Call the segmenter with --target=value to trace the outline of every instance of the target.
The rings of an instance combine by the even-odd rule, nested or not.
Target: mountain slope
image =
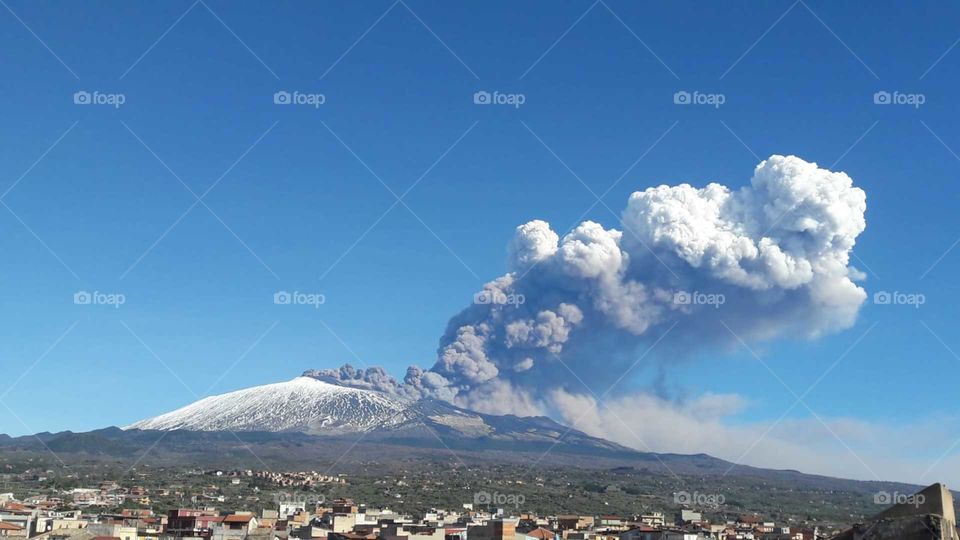
[[[533,482],[552,478],[591,501],[595,493],[604,506],[619,491],[646,486],[669,501],[671,492],[694,489],[729,495],[729,502],[748,504],[758,493],[775,508],[821,503],[838,492],[849,492],[848,500],[871,500],[877,490],[912,492],[912,485],[835,479],[787,470],[771,470],[736,464],[703,454],[689,455],[641,452],[571,429],[545,417],[494,416],[465,410],[446,402],[426,399],[411,401],[372,390],[345,387],[305,376],[286,382],[255,387],[206,398],[166,414],[141,421],[122,429],[108,428],[85,433],[61,432],[12,437],[0,436],[0,462],[51,462],[50,466],[76,464],[126,468],[156,466],[256,469],[334,469],[364,482],[363,475],[408,474],[412,471],[430,471],[432,486],[447,485],[456,490],[463,486],[463,473],[472,487],[483,478],[528,477],[532,497],[545,495]],[[437,470],[456,475],[437,482]]]
[[[425,399],[415,402],[408,411],[407,419],[399,424],[372,431],[365,440],[418,445],[436,445],[438,441],[448,448],[479,450],[495,450],[544,451],[549,448],[560,448],[564,451],[578,453],[634,453],[633,449],[574,430],[545,417],[520,417],[512,415],[496,416],[469,411],[439,400]]]
[[[161,430],[298,432],[329,435],[342,433],[363,432],[400,423],[407,419],[405,412],[411,406],[410,402],[378,392],[335,385],[307,377],[298,377],[286,382],[263,385],[205,398],[177,410],[132,424],[126,429]]]
[[[366,441],[421,447],[434,447],[439,442],[451,448],[502,450],[523,448],[529,451],[540,451],[557,446],[582,453],[601,452],[632,452],[625,447],[570,429],[545,417],[496,416],[472,412],[442,401],[428,399],[413,401],[372,390],[352,388],[302,376],[287,382],[259,386],[205,398],[174,411],[127,426],[127,430],[157,431],[298,433],[328,437],[364,433]]]

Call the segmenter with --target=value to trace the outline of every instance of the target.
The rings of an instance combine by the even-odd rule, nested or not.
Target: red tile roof
[[[527,536],[544,540],[551,539],[556,537],[556,533],[542,527],[537,528],[526,533]]]

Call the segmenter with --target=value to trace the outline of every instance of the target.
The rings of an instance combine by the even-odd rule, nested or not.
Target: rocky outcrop
[[[904,497],[895,504],[869,519],[864,524],[859,524],[836,536],[831,540],[960,540],[957,529],[952,494],[943,484],[936,483],[912,495]]]

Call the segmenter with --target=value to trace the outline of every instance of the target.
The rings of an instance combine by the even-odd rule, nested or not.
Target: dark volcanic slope
[[[85,433],[62,432],[12,438],[0,438],[0,451],[52,452],[109,458],[135,458],[148,450],[153,459],[164,458],[175,461],[214,462],[219,459],[250,458],[251,452],[261,459],[274,459],[281,463],[301,463],[305,460],[320,460],[350,452],[342,460],[421,459],[425,457],[449,458],[451,449],[475,459],[493,459],[499,461],[535,461],[545,454],[554,461],[578,465],[588,459],[599,458],[632,463],[642,454],[620,445],[573,430],[544,417],[493,416],[471,412],[440,401],[422,400],[403,412],[403,420],[363,433],[331,435],[313,435],[296,432],[151,430],[108,428]]]
[[[458,467],[498,463],[509,463],[530,466],[556,466],[592,469],[618,469],[662,476],[689,475],[721,479],[731,477],[786,481],[798,487],[863,491],[867,489],[898,489],[909,493],[912,486],[880,482],[871,488],[864,486],[869,483],[738,465],[706,455],[660,454],[636,451],[565,427],[547,418],[479,415],[439,402],[423,402],[417,410],[417,417],[393,427],[360,434],[332,436],[321,436],[292,432],[223,432],[124,430],[114,427],[83,433],[44,433],[16,438],[0,437],[0,453],[21,454],[50,457],[51,450],[63,462],[97,460],[131,463],[255,468],[322,469],[335,466],[343,472],[378,470],[384,472],[396,468],[430,464]]]
[[[530,452],[556,451],[565,453],[610,456],[636,454],[631,449],[564,426],[546,417],[495,416],[468,411],[439,400],[421,400],[408,410],[410,419],[396,426],[371,432],[365,437],[365,441],[421,447],[434,447],[439,445],[463,450],[496,450]]]
[[[66,461],[73,459],[136,460],[143,456],[144,463],[193,464],[221,467],[243,466],[257,468],[264,464],[274,467],[309,469],[338,462],[342,465],[378,462],[388,467],[393,463],[401,464],[412,460],[464,464],[488,462],[553,465],[590,468],[599,467],[624,467],[647,470],[655,474],[722,474],[731,466],[728,462],[704,455],[655,454],[638,452],[571,430],[546,419],[522,419],[495,417],[506,425],[491,433],[470,438],[429,416],[422,422],[410,421],[393,430],[341,436],[319,436],[288,432],[219,432],[127,430],[112,427],[85,433],[64,432],[52,434],[48,433],[0,440],[0,453],[24,452],[49,455],[50,450]],[[763,469],[736,467],[737,472],[756,471],[763,474]]]

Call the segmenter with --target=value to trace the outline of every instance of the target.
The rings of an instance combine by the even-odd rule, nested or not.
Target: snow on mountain
[[[255,432],[294,433],[328,437],[362,432],[367,442],[389,445],[409,445],[427,447],[439,443],[443,448],[482,449],[517,449],[527,447],[542,450],[558,445],[594,451],[630,451],[622,446],[570,429],[544,417],[495,416],[462,409],[446,402],[430,399],[414,401],[370,389],[341,386],[309,376],[301,376],[286,382],[258,386],[202,399],[177,410],[124,427],[129,434],[137,430],[181,430],[198,434],[205,432]]]
[[[399,424],[410,419],[410,402],[375,391],[339,386],[308,377],[301,376],[286,382],[263,385],[205,398],[174,411],[130,425],[123,429],[214,431],[257,431],[278,432],[293,431],[314,434],[335,434],[367,431]]]

